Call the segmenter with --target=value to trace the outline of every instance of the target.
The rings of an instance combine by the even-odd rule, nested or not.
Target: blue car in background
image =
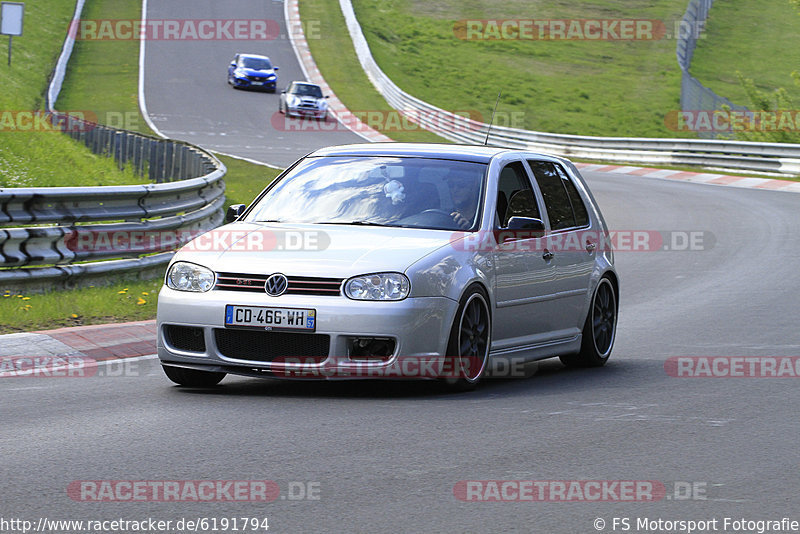
[[[249,54],[236,54],[228,67],[228,83],[235,88],[248,88],[266,90],[274,93],[276,89],[277,77],[276,72],[280,68],[273,66],[268,56]]]

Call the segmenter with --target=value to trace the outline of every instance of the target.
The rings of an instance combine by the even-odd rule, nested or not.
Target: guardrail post
[[[174,154],[174,143],[168,142],[164,144],[163,168],[162,177],[162,181],[167,182],[171,182],[173,178]]]
[[[112,142],[113,156],[117,164],[117,167],[121,170],[124,168],[123,155],[124,133],[120,131],[112,133]]]

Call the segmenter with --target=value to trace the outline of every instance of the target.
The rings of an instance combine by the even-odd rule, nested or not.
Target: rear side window
[[[571,203],[577,226],[581,227],[589,225],[589,216],[585,205],[575,185],[560,165],[554,165],[562,180],[562,183],[566,189]]]
[[[551,229],[558,230],[588,225],[589,221],[586,208],[575,186],[564,171],[557,165],[550,162],[529,160],[528,162],[541,191],[550,222]]]

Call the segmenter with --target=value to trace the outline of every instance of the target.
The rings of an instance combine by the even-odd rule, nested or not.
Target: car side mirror
[[[544,222],[541,219],[516,216],[512,216],[509,220],[506,227],[495,230],[495,238],[498,246],[508,241],[529,239],[543,237],[545,230]]]
[[[225,218],[225,224],[230,223],[235,221],[243,214],[246,209],[246,204],[235,204],[228,207]]]
[[[324,98],[327,99],[331,96],[329,95],[325,95]]]
[[[236,62],[231,62],[229,66],[234,67],[236,67]]]
[[[525,230],[530,231],[533,233],[544,233],[545,229],[544,222],[540,219],[527,217],[513,216],[508,220],[508,230]]]
[[[273,68],[274,71],[278,71],[279,69],[279,67],[275,66]]]
[[[497,241],[498,245],[510,240],[520,240],[543,237],[545,230],[544,222],[540,219],[526,217],[512,216],[509,220],[506,228],[499,229],[496,234]]]
[[[286,94],[286,90],[283,90],[282,89],[281,94]]]

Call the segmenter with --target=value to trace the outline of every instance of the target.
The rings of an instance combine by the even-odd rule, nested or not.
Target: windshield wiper
[[[337,224],[346,225],[365,226],[388,227],[395,227],[399,225],[381,223],[361,220],[357,220],[353,221],[330,221],[320,222],[316,224]]]

